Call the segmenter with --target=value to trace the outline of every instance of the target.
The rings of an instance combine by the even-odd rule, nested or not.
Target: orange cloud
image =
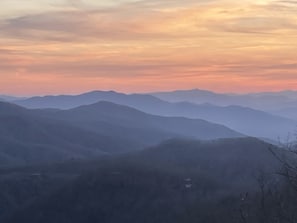
[[[254,91],[263,90],[296,89],[296,55],[297,45],[295,38],[297,33],[297,7],[292,2],[278,1],[253,1],[247,0],[239,2],[234,0],[212,1],[185,1],[183,5],[178,1],[160,1],[154,0],[135,3],[124,3],[106,7],[90,8],[78,1],[62,8],[17,16],[0,18],[0,79],[0,87],[2,92],[25,94],[79,92],[92,89],[112,89],[124,91],[151,91],[155,90],[199,87],[222,91]]]

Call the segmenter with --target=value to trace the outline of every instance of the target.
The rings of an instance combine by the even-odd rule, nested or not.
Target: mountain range
[[[215,105],[215,102],[199,103],[187,100],[173,102],[160,99],[158,95],[138,94],[125,94],[112,91],[96,91],[78,95],[50,96],[14,100],[10,102],[0,102],[0,222],[7,223],[21,222],[68,223],[91,223],[95,222],[110,223],[122,222],[127,223],[150,223],[154,222],[171,223],[195,222],[224,223],[252,222],[256,223],[269,222],[283,222],[283,216],[294,216],[290,222],[295,222],[296,202],[296,193],[291,187],[282,171],[286,167],[284,163],[289,162],[293,166],[296,158],[291,151],[281,149],[260,139],[272,142],[279,137],[284,137],[295,129],[296,121],[277,115],[273,112],[259,110],[252,107],[236,105]],[[253,99],[250,103],[259,103],[265,97],[271,98],[278,97],[281,102],[288,99],[294,102],[295,92],[284,92],[280,95],[268,92],[255,95],[246,95],[247,98],[263,98],[258,101]],[[287,107],[278,106],[278,110],[286,111]],[[228,95],[235,98],[239,95]],[[294,114],[293,106],[290,114]]]
[[[162,92],[152,93],[150,94],[164,100],[171,102],[184,102],[184,101],[198,104],[205,103],[210,103],[215,105],[224,106],[237,105],[261,110],[266,111],[271,111],[276,110],[282,108],[287,108],[296,106],[297,102],[297,91],[266,92],[246,94],[227,94],[217,93],[209,91],[197,89],[191,90],[182,90],[167,92]]]
[[[95,104],[64,111],[56,110],[30,110],[8,103],[0,102],[0,153],[1,165],[10,165],[59,161],[69,159],[85,158],[107,154],[120,153],[142,148],[159,143],[164,140],[177,137],[191,137],[199,139],[208,139],[242,137],[243,135],[223,126],[211,123],[201,120],[193,120],[185,118],[172,118],[149,115],[128,107],[113,104],[109,102],[102,102]]]
[[[30,108],[50,108],[67,109],[77,107],[83,105],[87,105],[101,101],[106,101],[131,107],[147,113],[163,116],[174,116],[200,119],[224,125],[234,130],[250,136],[262,138],[268,138],[276,141],[287,138],[289,134],[294,132],[297,125],[297,121],[259,110],[241,106],[234,105],[228,106],[219,106],[207,103],[202,104],[198,104],[187,102],[178,102],[174,103],[165,101],[150,95],[136,94],[131,94],[129,95],[112,91],[107,92],[101,91],[95,91],[76,96],[74,95],[35,97],[24,100],[14,101],[14,103]]]
[[[1,166],[12,165],[21,165],[66,160],[64,159],[83,158],[116,152],[122,152],[126,150],[132,150],[139,147],[136,144],[127,140],[117,139],[101,134],[96,133],[79,128],[62,121],[40,116],[37,112],[22,108],[11,104],[0,102],[0,154]]]
[[[25,97],[21,97],[6,95],[0,95],[0,101],[7,101],[7,102],[11,101],[22,100],[27,99]]]

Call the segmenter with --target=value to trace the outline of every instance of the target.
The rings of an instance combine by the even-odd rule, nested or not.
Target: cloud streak
[[[247,0],[240,2],[233,0],[211,0],[197,1],[187,0],[182,2],[177,0],[127,1],[94,1],[65,1],[58,5],[53,5],[50,1],[43,11],[37,12],[31,9],[26,13],[11,12],[11,16],[0,16],[0,60],[0,75],[2,80],[0,88],[13,91],[6,87],[8,83],[12,85],[21,80],[24,92],[31,91],[36,93],[41,89],[36,87],[36,83],[44,89],[50,84],[56,92],[64,91],[63,84],[70,82],[76,91],[85,90],[78,86],[90,86],[90,88],[101,88],[118,89],[126,91],[151,91],[160,88],[184,88],[201,87],[224,90],[219,83],[226,84],[235,91],[246,91],[255,88],[287,88],[293,85],[296,70],[297,30],[296,1],[262,1],[258,3]]]

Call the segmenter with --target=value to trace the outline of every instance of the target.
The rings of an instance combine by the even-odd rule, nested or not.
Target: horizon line
[[[31,94],[19,94],[1,93],[0,91],[0,96],[9,97],[29,98],[34,97],[58,96],[76,96],[88,93],[97,92],[112,92],[130,95],[131,94],[138,94],[149,95],[159,93],[164,93],[188,91],[203,91],[217,94],[234,95],[244,95],[255,94],[272,93],[293,92],[297,92],[297,90],[291,89],[274,90],[268,91],[267,90],[263,91],[240,92],[222,92],[209,89],[197,88],[190,88],[188,89],[183,89],[159,90],[147,92],[137,92],[121,91],[114,89],[92,89],[84,91],[74,92],[57,93]]]

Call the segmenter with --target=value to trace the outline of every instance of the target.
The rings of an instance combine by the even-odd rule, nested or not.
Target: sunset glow
[[[112,0],[30,0],[26,1],[12,0],[1,0],[0,7],[0,93],[22,95],[68,93],[76,93],[96,89],[107,90],[111,89],[126,92],[146,92],[164,90],[197,88],[208,89],[220,92],[237,92],[272,91],[288,89],[297,90],[297,1],[256,0],[186,0],[182,1],[174,0]]]

